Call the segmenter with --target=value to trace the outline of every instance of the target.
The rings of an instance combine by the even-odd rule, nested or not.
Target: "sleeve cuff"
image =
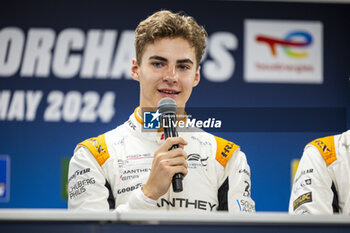
[[[157,205],[157,201],[147,197],[144,193],[143,194],[142,188],[140,188],[136,190],[136,194],[138,198],[149,204],[156,206]]]

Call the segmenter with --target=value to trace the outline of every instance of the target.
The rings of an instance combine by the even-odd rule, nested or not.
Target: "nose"
[[[178,73],[176,69],[176,66],[169,66],[164,76],[163,80],[171,83],[174,83],[178,81]]]

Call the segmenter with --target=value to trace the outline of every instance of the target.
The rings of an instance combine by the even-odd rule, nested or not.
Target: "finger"
[[[170,159],[178,157],[181,157],[185,159],[186,161],[187,157],[187,153],[181,148],[177,148],[166,152],[160,153],[159,154],[160,160],[166,159]]]
[[[170,159],[165,159],[161,161],[162,165],[162,166],[166,167],[173,166],[182,166],[186,168],[188,168],[188,164],[186,160],[182,157],[178,157]]]
[[[169,139],[168,137],[158,149],[157,152],[168,151],[173,145],[178,144],[179,144],[180,147],[188,144],[187,143],[182,137],[170,137]]]
[[[184,149],[184,146],[186,145],[182,144],[179,144],[179,148]]]
[[[188,160],[187,159],[187,155],[186,152],[182,149],[180,148],[179,148],[169,151],[156,154],[155,155],[152,163],[155,164],[163,163],[163,165],[168,163],[169,161],[173,159],[178,158],[184,161]]]
[[[183,166],[172,166],[171,169],[172,176],[176,175],[175,174],[179,173],[183,174],[184,178],[188,173],[188,169]]]

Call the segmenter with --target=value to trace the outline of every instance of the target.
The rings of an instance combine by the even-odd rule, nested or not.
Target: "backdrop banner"
[[[252,196],[256,203],[256,211],[287,211],[291,187],[292,161],[301,157],[305,144],[316,138],[339,133],[350,129],[350,74],[349,70],[350,52],[350,4],[235,1],[109,1],[105,0],[71,1],[26,1],[13,0],[0,3],[0,155],[6,155],[6,168],[9,172],[5,183],[0,179],[0,208],[67,208],[67,169],[69,160],[77,143],[110,130],[125,122],[139,104],[139,84],[131,78],[131,61],[134,56],[134,29],[140,21],[159,9],[168,9],[176,12],[181,11],[194,17],[208,31],[208,46],[204,57],[201,62],[201,82],[194,90],[185,110],[198,120],[213,120],[206,125],[220,126],[203,129],[237,143],[246,155],[251,168]]]

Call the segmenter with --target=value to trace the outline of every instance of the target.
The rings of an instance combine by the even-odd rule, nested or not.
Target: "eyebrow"
[[[160,56],[152,56],[148,58],[150,59],[148,60],[152,60],[152,59],[156,60],[160,60],[165,62],[169,61],[165,58]]]
[[[190,59],[180,59],[182,60],[177,60],[177,63],[189,63],[194,64],[192,60]]]
[[[168,59],[165,58],[160,56],[153,56],[149,57],[149,60],[155,59],[153,60],[158,60],[166,62],[168,62]],[[194,64],[192,60],[190,59],[179,59],[181,60],[177,60],[177,63],[189,63]]]

